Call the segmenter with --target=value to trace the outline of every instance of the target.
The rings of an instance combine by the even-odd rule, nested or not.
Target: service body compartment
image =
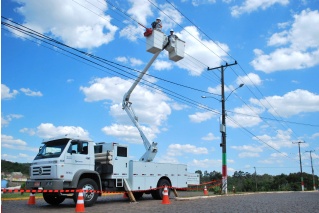
[[[101,168],[100,168],[98,172],[103,174],[101,174],[102,179],[124,179],[128,178],[128,147],[126,146],[120,145],[116,143],[100,143],[96,145],[95,151],[96,163],[100,163]]]
[[[152,162],[132,161],[132,159],[129,163],[129,183],[132,190],[147,190],[152,189],[157,187],[157,184],[160,178],[165,177],[169,178],[171,182],[172,186],[179,188],[183,188],[187,187],[187,166],[183,164],[178,164],[156,163]]]

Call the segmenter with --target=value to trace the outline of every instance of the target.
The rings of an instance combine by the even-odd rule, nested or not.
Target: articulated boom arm
[[[151,144],[143,132],[138,122],[138,119],[134,112],[133,107],[132,109],[132,104],[129,100],[131,94],[137,85],[141,80],[149,68],[158,56],[159,55],[161,51],[159,51],[153,55],[152,59],[151,59],[135,81],[130,88],[125,94],[123,98],[122,107],[126,112],[134,124],[137,128],[140,134],[144,144],[146,151],[142,157],[141,156],[140,161],[150,162],[154,160],[156,153],[157,155],[157,143],[153,142]]]

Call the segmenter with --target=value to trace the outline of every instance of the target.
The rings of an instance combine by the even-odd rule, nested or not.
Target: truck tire
[[[154,199],[158,200],[162,200],[163,196],[163,192],[165,184],[168,188],[168,194],[170,197],[170,186],[171,186],[169,181],[166,179],[160,179],[157,185],[157,187],[161,187],[159,189],[155,190],[152,191],[151,194],[153,198]]]
[[[96,201],[98,197],[98,192],[97,194],[98,187],[97,183],[93,180],[89,178],[84,178],[79,181],[77,189],[83,189],[84,191],[83,190],[84,205],[87,207],[92,206]],[[75,193],[73,197],[75,203],[77,203],[78,193]],[[85,190],[93,190],[93,192],[85,192]]]
[[[66,198],[57,193],[43,193],[43,197],[46,202],[51,205],[56,206],[63,202],[65,199]]]

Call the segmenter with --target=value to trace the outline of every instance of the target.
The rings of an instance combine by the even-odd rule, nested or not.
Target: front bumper
[[[63,180],[27,180],[26,183],[26,189],[36,189],[41,188],[45,190],[62,190],[63,188]]]

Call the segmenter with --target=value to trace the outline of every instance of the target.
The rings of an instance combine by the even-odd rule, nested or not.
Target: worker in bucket
[[[176,39],[178,39],[178,36],[174,34],[174,30],[172,28],[170,31],[170,35],[168,35],[168,41],[163,48],[163,50],[171,43],[172,46],[175,46],[172,44],[174,44]]]
[[[157,30],[162,31],[162,26],[161,19],[159,18],[157,18],[156,21],[155,21],[151,24],[153,29],[153,30]]]

